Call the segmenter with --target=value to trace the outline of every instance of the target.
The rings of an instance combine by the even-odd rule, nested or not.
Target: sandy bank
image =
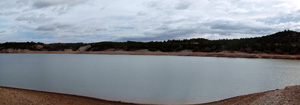
[[[12,88],[4,87],[0,87],[0,105],[134,105],[130,103],[125,103],[119,102],[109,101],[98,99],[80,96],[71,95],[55,93],[29,90]]]
[[[241,52],[237,52],[231,53],[227,51],[219,52],[194,52],[187,50],[182,51],[178,52],[168,52],[154,51],[142,50],[132,51],[114,50],[96,51],[37,51],[21,50],[17,50],[19,51],[4,52],[7,53],[38,53],[57,54],[110,54],[129,55],[163,55],[182,56],[198,56],[217,57],[222,57],[241,58],[259,58],[278,59],[300,59],[300,55],[294,55],[278,54],[274,54],[258,53],[252,54]]]
[[[126,103],[110,101],[80,96],[70,95],[55,93],[37,91],[21,89],[2,87],[0,87],[0,104],[3,105],[58,105],[135,105],[131,103]],[[263,92],[246,95],[230,98],[219,101],[209,103],[199,104],[200,105],[263,105],[300,105],[300,86],[289,86],[284,89],[274,90]]]
[[[246,95],[235,97],[219,101],[203,104],[204,105],[300,105],[300,86],[289,86],[283,89],[275,90],[274,90],[258,93],[257,93]]]

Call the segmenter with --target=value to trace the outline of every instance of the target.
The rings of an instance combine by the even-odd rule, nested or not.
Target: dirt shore
[[[234,52],[234,53],[226,51],[220,52],[194,52],[187,50],[176,52],[168,52],[154,51],[142,50],[132,51],[114,50],[96,51],[38,51],[22,50],[18,50],[16,51],[4,52],[0,52],[1,53],[37,53],[56,54],[109,54],[128,55],[163,55],[182,56],[198,56],[217,57],[221,57],[240,58],[259,58],[278,59],[300,59],[300,55],[294,55],[280,54],[276,54],[258,53],[252,53],[252,54],[241,52]]]
[[[134,105],[136,104],[119,102],[114,101],[110,101],[92,98],[80,96],[63,94],[57,93],[46,92],[30,90],[13,88],[5,87],[0,87],[0,105]]]
[[[109,101],[98,99],[80,96],[71,95],[55,93],[37,91],[21,89],[4,87],[0,87],[0,104],[3,105],[135,105],[132,103],[128,103]],[[300,86],[290,86],[283,89],[271,90],[269,91],[251,94],[247,95],[239,96],[219,101],[201,104],[198,105],[300,105]]]
[[[246,95],[235,97],[214,102],[202,104],[203,105],[300,105],[300,86],[288,86],[283,89],[267,91],[265,92],[257,93]]]

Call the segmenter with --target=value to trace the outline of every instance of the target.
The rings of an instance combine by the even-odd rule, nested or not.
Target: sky
[[[66,43],[82,42],[86,43],[106,41],[158,41],[176,39],[204,38],[213,40],[218,39],[227,39],[251,37],[263,36],[287,29],[296,31],[300,31],[300,0],[0,0],[0,43],[7,42],[22,42],[31,41],[49,43],[55,43],[59,42]]]

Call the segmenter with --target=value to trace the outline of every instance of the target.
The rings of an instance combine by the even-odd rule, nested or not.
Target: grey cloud
[[[58,29],[65,29],[71,27],[71,25],[70,24],[66,24],[57,23],[53,24],[40,26],[37,28],[36,27],[36,31],[54,31]]]
[[[38,35],[51,35],[56,38],[57,37],[66,36],[70,38],[92,36],[100,36],[104,35],[109,36],[108,40],[114,40],[118,38],[121,40],[131,40],[142,41],[159,40],[178,39],[202,37],[207,38],[211,35],[214,39],[223,38],[235,38],[247,36],[264,35],[286,29],[299,29],[300,15],[300,10],[294,10],[297,8],[296,1],[290,1],[274,0],[270,1],[252,0],[169,0],[148,0],[150,1],[133,0],[131,4],[126,4],[126,1],[118,0],[113,1],[101,0],[3,0],[0,2],[1,16],[1,26],[7,27],[16,26],[26,26],[21,32],[34,32]],[[18,37],[23,33],[16,31],[6,30],[6,34]],[[293,8],[278,8],[273,5],[288,3]],[[285,13],[287,11],[295,11],[295,13],[275,16],[273,15]],[[100,40],[104,37],[90,38],[96,40]],[[8,13],[9,11],[20,12],[17,14]],[[262,19],[256,19],[260,17],[270,17]],[[135,35],[139,37],[131,37]],[[3,16],[10,14],[10,16]],[[28,37],[35,37],[28,35]],[[16,30],[14,27],[12,30]]]
[[[92,26],[93,25],[87,26],[82,24],[70,23],[56,23],[52,24],[49,24],[40,26],[35,29],[35,33],[39,35],[53,35],[55,37],[85,37],[95,35],[102,35],[106,30],[107,29],[97,26],[98,25]]]
[[[108,19],[121,20],[134,20],[136,18],[133,16],[111,16],[113,17],[108,17]]]
[[[147,6],[151,8],[153,8],[159,10],[164,10],[164,9],[168,10],[172,9],[177,10],[175,9],[180,10],[188,9],[191,4],[189,1],[185,0],[164,1],[160,1],[156,0],[158,1],[151,1],[146,4],[148,4]]]
[[[236,32],[247,33],[251,33],[267,31],[273,30],[272,28],[265,26],[254,24],[253,22],[241,21],[236,21],[220,20],[215,20],[217,21],[213,21],[205,23],[205,25],[210,26],[211,29],[213,29],[225,31],[233,33]]]
[[[38,1],[34,3],[33,6],[33,7],[38,8],[43,8],[47,7],[58,4],[60,3],[56,3],[44,1]]]
[[[165,30],[159,33],[155,33],[149,32],[143,33],[148,36],[152,36],[153,34],[154,38],[160,39],[159,40],[174,39],[175,39],[180,36],[185,36],[196,32],[196,30],[194,29],[168,29],[170,30]]]
[[[43,22],[48,22],[54,19],[54,18],[47,17],[45,14],[39,14],[41,15],[33,14],[23,14],[25,15],[21,15],[14,20],[19,21],[25,21],[30,23],[33,22],[38,22],[36,23]]]
[[[33,3],[33,7],[36,8],[45,8],[53,6],[64,5],[72,6],[86,1],[87,0],[37,0]]]
[[[151,8],[157,7],[158,6],[158,2],[154,1],[151,1],[147,3],[147,6]]]
[[[236,35],[239,35],[239,37],[244,37],[241,35],[245,35],[254,37],[260,35],[266,35],[271,33],[276,32],[276,29],[256,23],[252,22],[242,21],[218,20],[214,20],[212,21],[197,23],[185,24],[175,28],[168,27],[168,26],[172,26],[173,23],[169,21],[164,23],[166,24],[162,26],[150,31],[146,32],[144,32],[142,36],[134,37],[122,37],[117,41],[129,41],[127,40],[136,41],[157,41],[173,39],[179,39],[191,37],[204,37],[204,35],[216,35],[226,37],[236,37]],[[172,21],[176,23],[179,22],[183,22],[181,21]]]
[[[135,14],[138,16],[143,16],[147,14],[143,12],[139,12]]]
[[[263,19],[260,21],[264,22],[268,24],[277,24],[281,23],[294,22],[299,22],[300,21],[300,17],[287,16],[285,17],[276,17]]]
[[[86,27],[82,30],[85,30],[82,32],[88,33],[92,32],[93,33],[102,32],[108,30],[104,28],[92,27]]]
[[[56,29],[56,27],[50,26],[41,26],[37,28],[36,31],[55,31]]]
[[[14,6],[14,2],[13,2],[10,0],[1,0],[0,3],[0,8],[3,9],[5,9],[10,8]],[[1,11],[2,11],[3,10],[1,10]]]
[[[105,29],[95,29],[95,31],[103,31],[107,29]]]
[[[6,16],[18,14],[18,12],[8,11],[9,12],[4,12],[0,13],[0,16]]]
[[[69,24],[53,24],[56,25],[56,28],[60,28],[61,29],[71,27],[71,25]]]
[[[161,41],[165,39],[161,39],[156,37],[152,37],[138,36],[134,36],[132,37],[122,37],[115,40],[116,41],[122,41],[120,42],[129,41],[140,41],[144,42],[151,41]]]
[[[122,37],[117,40],[118,41],[129,41],[127,40],[134,41],[159,41],[173,39],[179,39],[179,37],[185,36],[189,36],[191,34],[197,33],[197,28],[177,28],[173,29],[168,27],[169,26],[161,26],[151,31],[145,32],[144,31],[143,36],[126,37]]]
[[[177,4],[175,7],[176,9],[181,10],[188,9],[191,4],[189,2],[185,1],[181,1],[178,3]]]
[[[289,14],[279,15],[272,17],[265,18],[261,19],[258,19],[258,21],[265,22],[263,23],[270,24],[277,24],[281,23],[294,22],[300,22],[300,10],[297,12]]]
[[[212,21],[214,22],[205,23],[211,27],[211,29],[215,29],[226,30],[238,30],[247,29],[250,27],[248,26],[247,26],[241,23],[237,23],[232,21]]]

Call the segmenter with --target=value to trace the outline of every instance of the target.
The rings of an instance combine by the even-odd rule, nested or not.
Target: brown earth
[[[37,91],[21,89],[12,88],[4,87],[0,87],[0,104],[3,105],[135,105],[131,103],[129,103],[117,102],[98,99],[80,96],[71,95],[55,93]],[[289,86],[284,89],[271,90],[269,91],[251,94],[247,95],[239,96],[219,101],[201,104],[198,105],[300,105],[300,86]]]
[[[71,95],[55,93],[38,91],[29,90],[12,88],[4,87],[0,87],[0,105],[135,105],[130,103],[117,102],[113,101],[109,101],[98,99],[80,96]]]
[[[296,55],[280,54],[275,54],[257,53],[252,53],[252,54],[241,52],[236,52],[232,53],[228,51],[218,52],[193,52],[189,50],[185,50],[177,52],[168,52],[154,51],[142,50],[132,51],[114,50],[96,51],[53,51],[39,51],[21,50],[15,50],[17,51],[0,52],[1,53],[38,53],[57,54],[108,54],[127,55],[163,55],[182,56],[198,56],[217,57],[221,57],[240,58],[259,58],[278,59],[300,59],[300,55]]]
[[[289,86],[284,89],[267,91],[265,92],[258,93],[246,95],[235,97],[219,101],[203,104],[201,105],[300,105],[300,86]]]

